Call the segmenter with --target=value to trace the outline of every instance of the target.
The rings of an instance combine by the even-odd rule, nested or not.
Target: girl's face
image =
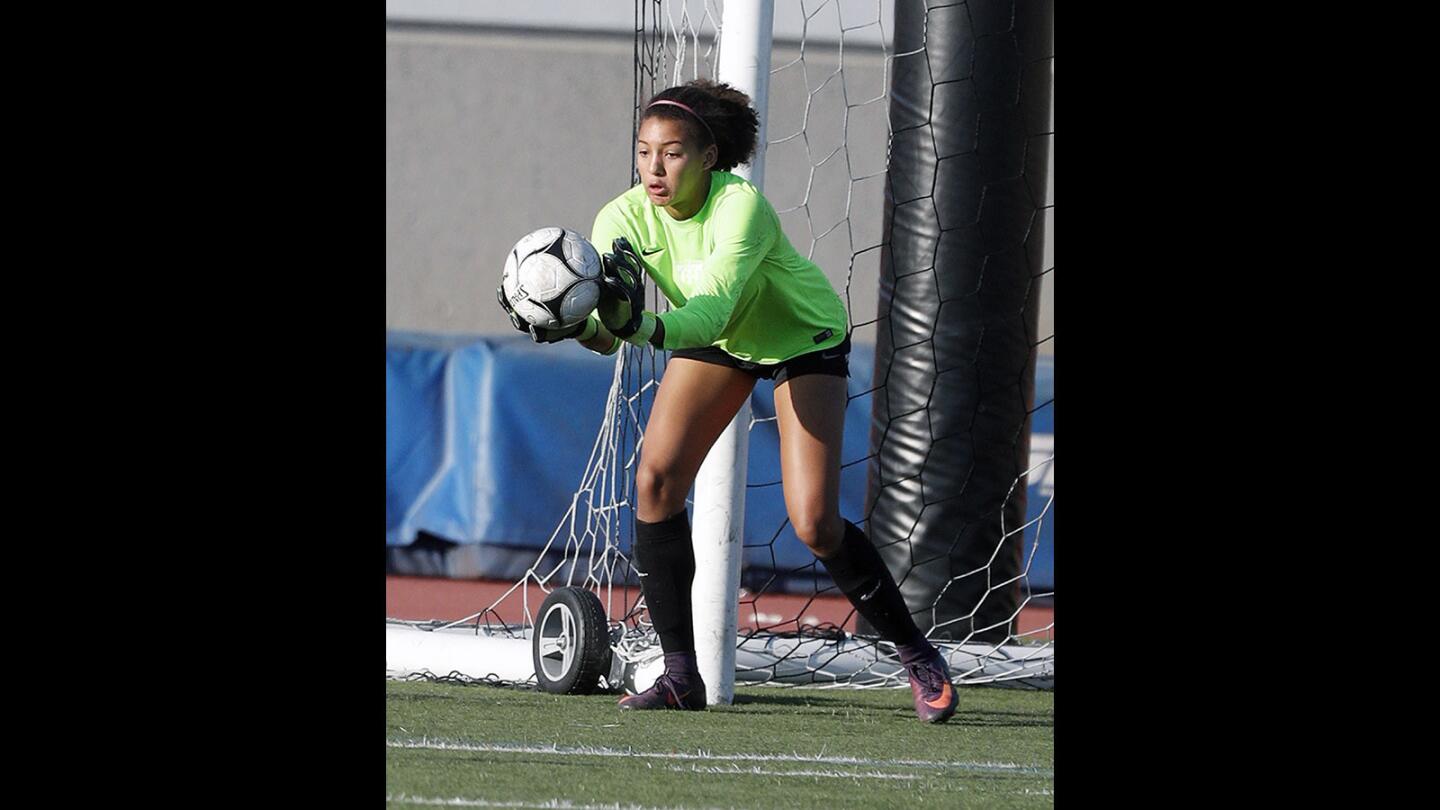
[[[636,167],[651,202],[666,209],[675,219],[686,219],[698,212],[709,194],[710,169],[715,162],[718,149],[712,144],[702,149],[685,137],[685,126],[679,121],[653,116],[642,121],[637,137]]]

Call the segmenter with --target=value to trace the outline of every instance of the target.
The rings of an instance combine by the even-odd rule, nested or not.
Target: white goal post
[[[751,410],[747,400],[705,458],[695,481],[692,539],[696,572],[692,587],[693,623],[698,665],[710,705],[733,703],[738,625],[738,597],[743,549],[746,477]],[[773,0],[729,0],[724,6],[717,78],[749,95],[759,118],[756,152],[751,162],[733,171],[763,190],[765,144],[773,18]]]

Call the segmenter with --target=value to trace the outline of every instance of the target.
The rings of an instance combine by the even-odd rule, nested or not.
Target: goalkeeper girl
[[[856,610],[887,640],[894,643],[909,674],[917,715],[926,722],[943,722],[954,713],[957,701],[944,661],[914,623],[895,582],[865,534],[839,514],[842,435],[850,343],[846,307],[820,269],[791,246],[771,205],[754,185],[727,171],[751,159],[759,121],[747,95],[725,84],[698,80],[660,92],[645,106],[637,135],[636,166],[642,182],[604,206],[597,216],[590,241],[604,254],[605,280],[600,305],[587,321],[567,330],[530,330],[533,338],[544,343],[573,337],[595,353],[612,354],[623,341],[672,351],[646,429],[636,480],[638,511],[633,556],[651,618],[665,654],[665,671],[649,690],[621,699],[624,709],[704,709],[705,690],[696,666],[690,593],[695,567],[685,500],[706,454],[749,396],[758,378],[773,379],[786,509],[797,536],[822,563]],[[644,310],[642,273],[651,277],[672,306],[661,315]]]

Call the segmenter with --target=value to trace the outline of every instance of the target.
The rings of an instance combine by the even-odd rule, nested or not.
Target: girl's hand
[[[644,276],[639,258],[623,236],[612,241],[612,252],[602,255],[601,295],[597,313],[607,329],[622,339],[628,339],[642,326],[644,307]]]

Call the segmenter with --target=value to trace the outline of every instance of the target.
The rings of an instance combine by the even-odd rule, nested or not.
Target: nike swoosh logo
[[[657,247],[646,250],[642,249],[641,256],[648,256],[661,251],[665,248],[662,247]]]
[[[877,593],[883,583],[878,581],[875,586],[869,593],[864,595],[860,597],[860,601],[867,601]]]
[[[835,359],[841,356],[841,353],[832,354],[821,353],[821,360],[826,360]]]
[[[939,709],[946,708],[949,704],[952,694],[952,686],[947,680],[942,686],[942,691],[939,697],[933,701],[923,701],[932,708]]]

